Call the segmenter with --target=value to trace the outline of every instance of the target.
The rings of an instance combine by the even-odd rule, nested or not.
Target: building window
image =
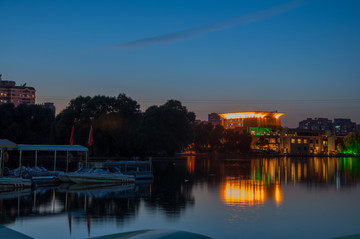
[[[297,143],[300,144],[301,144],[301,139],[297,139]]]
[[[303,142],[305,144],[307,144],[307,139],[304,139]]]
[[[291,140],[292,145],[293,144],[295,144],[295,139],[293,137]]]

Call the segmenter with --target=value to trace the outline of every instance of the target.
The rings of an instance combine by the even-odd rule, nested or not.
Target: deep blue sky
[[[0,72],[5,80],[13,80],[20,84],[25,82],[37,89],[37,103],[50,101],[55,103],[59,111],[65,107],[71,99],[79,95],[104,95],[115,96],[122,92],[139,102],[144,111],[149,105],[162,104],[169,99],[178,99],[201,119],[207,119],[207,113],[258,110],[272,111],[277,110],[287,113],[282,117],[283,125],[293,127],[307,117],[349,118],[360,124],[360,0],[323,0],[294,2],[283,0],[224,1],[220,0],[158,1],[90,1],[40,1],[0,0]],[[133,48],[127,46],[137,42]]]

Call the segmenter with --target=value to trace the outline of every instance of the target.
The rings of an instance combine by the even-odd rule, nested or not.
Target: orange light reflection
[[[261,181],[251,180],[242,180],[234,178],[227,178],[225,183],[223,183],[222,188],[222,200],[227,204],[249,204],[247,205],[262,204],[265,200],[265,191],[264,186]]]
[[[280,205],[282,200],[282,196],[280,188],[280,185],[276,185],[275,188],[275,193],[274,197],[277,205],[278,206]]]

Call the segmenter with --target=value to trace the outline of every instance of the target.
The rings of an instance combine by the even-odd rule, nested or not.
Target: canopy
[[[80,151],[87,152],[88,150],[89,149],[85,147],[80,145],[34,145],[22,144],[18,144],[18,150],[25,151]]]
[[[5,150],[3,149],[10,150],[16,150],[17,148],[17,144],[7,139],[0,139],[0,150]]]

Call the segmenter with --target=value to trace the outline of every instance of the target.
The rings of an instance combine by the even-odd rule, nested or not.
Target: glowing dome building
[[[254,127],[274,129],[281,129],[281,124],[280,117],[286,113],[276,112],[271,112],[255,111],[253,112],[248,112],[226,113],[222,113],[218,115],[221,117],[221,125],[226,129],[245,129],[250,127]]]

